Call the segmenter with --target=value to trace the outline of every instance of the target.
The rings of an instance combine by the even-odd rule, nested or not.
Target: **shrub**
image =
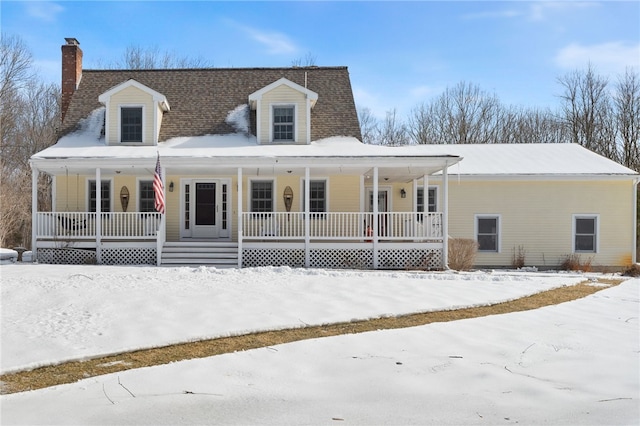
[[[624,276],[636,277],[640,277],[640,264],[636,264],[638,263],[632,265],[629,269],[625,270],[623,273]]]
[[[519,269],[525,266],[525,261],[526,251],[523,246],[519,245],[516,250],[516,247],[513,248],[512,265],[513,268]]]
[[[472,239],[449,239],[448,252],[448,262],[451,269],[462,271],[471,269],[473,267],[478,248],[478,243]]]
[[[592,259],[591,257],[587,259],[583,262],[581,259],[579,254],[574,254],[566,256],[564,260],[560,265],[560,270],[571,271],[578,271],[587,272],[591,271],[591,267]]]

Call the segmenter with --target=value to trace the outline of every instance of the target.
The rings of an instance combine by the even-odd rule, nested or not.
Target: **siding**
[[[631,193],[632,187],[631,182],[607,181],[494,181],[456,182],[452,181],[450,185],[449,208],[450,216],[449,235],[454,238],[475,238],[475,214],[492,214],[501,215],[501,249],[499,253],[478,253],[476,264],[480,266],[511,266],[514,251],[521,247],[526,251],[525,264],[543,267],[557,267],[572,251],[573,214],[600,214],[599,253],[594,254],[584,253],[580,254],[582,261],[591,258],[594,266],[619,266],[629,264],[631,260],[632,234],[634,219]]]

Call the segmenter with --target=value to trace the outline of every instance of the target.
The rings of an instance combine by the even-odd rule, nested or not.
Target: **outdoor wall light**
[[[169,185],[169,192],[173,192],[174,188],[174,183],[172,180]]]
[[[404,188],[403,187],[400,191],[401,198],[406,198],[407,193],[406,192]]]

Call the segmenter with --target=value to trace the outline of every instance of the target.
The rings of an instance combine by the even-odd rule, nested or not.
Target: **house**
[[[635,261],[635,192],[638,174],[576,145],[520,145],[464,146],[446,145],[387,147],[363,145],[347,67],[315,67],[160,70],[82,70],[82,52],[76,39],[67,39],[62,48],[62,124],[59,142],[31,157],[33,186],[33,249],[42,263],[201,264],[236,267],[275,265],[335,268],[436,269],[447,267],[448,237],[476,239],[479,243],[478,266],[510,266],[514,250],[526,253],[526,264],[555,267],[563,256],[578,253],[593,257],[593,265],[623,266]],[[43,172],[53,180],[52,212],[37,211],[37,178]],[[164,215],[156,212],[154,182],[157,168],[162,184]]]

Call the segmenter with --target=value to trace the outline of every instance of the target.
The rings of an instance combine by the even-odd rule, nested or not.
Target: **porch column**
[[[32,259],[33,262],[37,261],[37,231],[39,227],[38,224],[38,204],[37,206],[38,198],[38,182],[39,170],[34,166],[32,166],[32,237],[31,241]]]
[[[443,196],[442,194],[443,202],[442,224],[443,240],[443,269],[448,269],[448,161],[443,170]]]
[[[96,264],[102,264],[101,251],[101,226],[102,222],[101,211],[101,169],[96,167],[96,174],[95,178],[96,182],[96,212],[95,210],[96,218],[95,224],[96,242]]]
[[[310,171],[309,167],[305,167],[305,174],[304,197],[305,232],[305,267],[308,268],[310,267],[310,205]]]
[[[242,268],[242,264],[243,260],[242,257],[243,251],[242,247],[243,237],[243,212],[242,207],[243,193],[242,186],[243,172],[241,167],[238,167],[237,172],[237,229],[238,251],[238,268]]]
[[[429,193],[429,188],[428,175],[424,174],[426,175],[423,175],[423,223],[425,223],[424,220],[425,215],[427,215],[429,211],[428,209]]]
[[[378,225],[379,222],[378,217],[379,212],[378,207],[379,188],[378,185],[378,167],[376,166],[373,171],[373,192],[372,196],[373,212],[372,224],[373,244],[373,248],[372,252],[373,256],[373,268],[378,270],[378,236],[379,232]]]

